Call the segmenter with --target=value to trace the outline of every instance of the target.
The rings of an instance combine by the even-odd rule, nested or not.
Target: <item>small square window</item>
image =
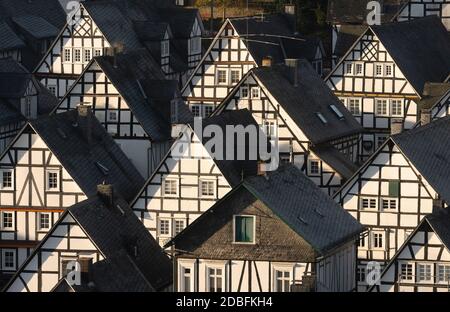
[[[119,121],[118,120],[118,111],[116,110],[108,110],[108,121],[113,122]]]
[[[59,178],[59,172],[55,170],[50,170],[52,171],[47,171],[47,190],[53,190],[51,191],[58,190],[59,188],[59,181],[58,176]]]
[[[0,213],[1,217],[1,229],[7,231],[13,231],[15,227],[14,220],[14,212],[8,211],[4,211]]]
[[[13,171],[11,170],[3,170],[2,173],[2,189],[11,189],[13,186]]]
[[[164,183],[164,195],[168,195],[175,196],[178,194],[178,180],[174,179],[165,179],[163,185]]]
[[[220,84],[226,84],[228,83],[227,78],[227,70],[225,69],[218,69],[217,72],[217,83]]]
[[[361,208],[364,209],[377,209],[377,199],[375,198],[370,198],[365,197],[361,198]]]
[[[191,108],[192,114],[193,112],[194,117],[201,117],[201,106],[199,105],[192,105]]]
[[[57,87],[54,85],[48,85],[47,88],[50,92],[52,94],[55,96],[57,96]]]
[[[251,98],[254,99],[259,99],[260,97],[260,89],[257,87],[252,87],[251,90]]]
[[[413,281],[413,264],[409,263],[402,263],[401,266],[401,281]]]
[[[310,160],[309,163],[309,173],[312,175],[319,175],[320,173],[320,162],[317,160]]]
[[[214,110],[214,106],[210,105],[204,105],[204,118],[206,118],[210,116],[213,112]]]
[[[170,219],[160,219],[159,222],[159,235],[162,236],[170,236]]]
[[[240,92],[240,97],[243,98],[248,98],[248,88],[246,87],[241,87]]]
[[[102,49],[95,49],[94,52],[94,56],[97,57],[101,56],[102,54]]]
[[[12,249],[3,249],[2,252],[2,269],[5,270],[15,270],[16,268],[16,251]]]
[[[432,282],[433,278],[432,273],[432,265],[430,264],[417,264],[417,282]]]
[[[39,218],[38,216],[39,222],[39,229],[42,230],[46,230],[50,229],[51,222],[50,217],[50,213],[39,213]]]
[[[234,242],[239,243],[254,243],[254,241],[255,217],[251,216],[235,216],[234,219]]]
[[[241,71],[238,69],[231,69],[230,80],[231,80],[231,84],[236,84],[240,81],[241,77]]]
[[[443,283],[448,284],[450,281],[450,264],[438,264],[437,269],[437,282],[439,283]]]
[[[291,281],[290,274],[290,270],[286,269],[282,270],[275,270],[275,287],[274,291],[279,292],[290,292],[290,285]]]
[[[382,206],[383,210],[396,210],[397,208],[397,199],[387,198],[383,198],[382,201]]]
[[[215,181],[210,181],[204,180],[200,182],[201,187],[200,193],[202,197],[214,197],[215,193]]]

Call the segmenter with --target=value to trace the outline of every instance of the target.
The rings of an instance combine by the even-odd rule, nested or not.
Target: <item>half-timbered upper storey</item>
[[[6,286],[5,291],[10,292],[38,292],[63,291],[59,287],[63,281],[74,291],[116,292],[131,291],[156,291],[165,289],[172,284],[172,267],[171,262],[131,210],[126,201],[116,194],[111,185],[98,185],[99,191],[98,195],[74,205],[67,209],[27,260]],[[80,276],[79,281],[69,273],[79,266]]]
[[[52,90],[59,98],[63,97],[71,85],[89,63],[93,57],[103,55],[108,48],[129,51],[140,48],[147,48],[154,56],[167,76],[178,79],[189,70],[189,58],[199,59],[201,54],[201,43],[202,23],[197,10],[174,7],[173,1],[160,2],[156,1],[105,1],[86,1],[80,2],[80,8],[70,19],[43,59],[36,69],[36,74],[48,88]],[[178,30],[183,27],[183,36],[187,32],[190,36],[178,37]],[[190,43],[195,45],[195,49],[188,50]]]
[[[86,106],[80,106],[79,109],[28,122],[12,142],[0,158],[0,212],[1,216],[0,233],[0,249],[3,253],[5,249],[14,254],[14,265],[2,265],[1,272],[14,272],[29,254],[31,248],[43,238],[65,208],[96,194],[96,185],[105,181],[114,185],[126,201],[134,198],[144,183],[143,179],[125,155],[96,119]]]
[[[342,188],[334,197],[337,201],[363,224],[369,228],[368,236],[361,239],[358,250],[359,266],[358,267],[361,289],[366,285],[367,262],[372,261],[378,261],[382,266],[391,259],[425,215],[432,213],[433,207],[438,206],[448,205],[450,198],[450,189],[448,181],[450,155],[448,148],[450,141],[448,134],[450,130],[450,117],[444,117],[428,124],[391,137],[369,159]]]
[[[200,62],[191,75],[183,89],[182,94],[195,116],[208,117],[218,105],[249,70],[262,65],[264,59],[271,56],[273,64],[283,63],[286,58],[305,58],[312,63],[318,72],[322,74],[322,60],[324,56],[324,52],[321,42],[317,38],[304,39],[295,34],[295,30],[284,15],[276,14],[268,16],[227,19],[224,23]]]
[[[258,123],[268,134],[277,138],[281,161],[295,164],[320,187],[324,189],[331,195],[341,186],[344,180],[350,178],[357,168],[352,162],[358,160],[358,152],[359,138],[362,128],[353,116],[327,86],[306,60],[290,60],[287,65],[264,66],[250,70],[223,101],[214,115],[219,115],[224,111],[239,109],[249,109]]]
[[[404,129],[411,129],[419,119],[418,103],[422,97],[426,82],[444,82],[450,71],[450,39],[445,28],[437,17],[427,17],[408,22],[393,23],[369,27],[361,37],[357,40],[335,68],[326,79],[327,84],[344,103],[366,130],[363,140],[363,156],[369,155],[387,138],[392,119],[402,119],[404,123]]]
[[[450,238],[448,230],[450,227],[450,215],[447,209],[439,208],[432,214],[425,217],[392,259],[382,273],[378,282],[369,291],[376,292],[448,292],[450,289]]]
[[[419,108],[419,112],[421,117],[420,120],[424,119],[428,122],[450,115],[450,85],[449,81],[444,83],[427,83],[425,86],[422,99],[418,104]],[[417,125],[421,125],[421,122],[418,122]]]
[[[64,25],[66,21],[66,15],[58,0],[38,0],[34,1],[22,0],[1,0],[0,5],[0,58],[7,57],[11,57],[22,64],[31,72],[43,56],[47,51],[52,42],[58,35],[60,30]]]
[[[97,118],[133,163],[145,179],[150,175],[166,153],[171,144],[171,122],[179,122],[183,117],[183,113],[190,114],[180,95],[177,81],[171,80],[166,80],[160,68],[146,49],[140,49],[111,56],[94,57],[77,80],[62,99],[55,111],[57,113],[76,108],[80,104],[89,105]]]
[[[193,124],[186,125],[182,134],[175,142],[155,172],[147,181],[140,193],[135,199],[131,206],[134,211],[158,242],[163,245],[171,238],[177,234],[226,194],[247,175],[255,174],[257,169],[257,160],[246,156],[250,154],[246,151],[241,159],[229,157],[226,153],[232,149],[226,146],[224,152],[219,145],[212,149],[206,147],[213,133],[203,133],[203,129],[210,125],[222,129],[224,136],[218,135],[226,141],[226,127],[252,127],[259,128],[249,111],[243,110],[224,113],[204,120],[201,127],[195,128]],[[239,153],[238,148],[249,148],[257,142],[247,142],[235,149]]]
[[[166,247],[173,245],[178,253],[176,259],[177,275],[174,281],[174,290],[191,292],[216,292],[220,291],[241,292],[273,291],[278,292],[301,291],[352,291],[355,287],[355,265],[356,241],[363,228],[357,221],[318,188],[300,171],[294,166],[287,165],[263,176],[256,176],[247,178],[171,241]]]
[[[33,119],[41,115],[46,115],[55,107],[57,100],[52,94],[33,77],[27,69],[11,57],[0,59],[0,120],[0,154],[15,136],[24,124],[27,119]]]

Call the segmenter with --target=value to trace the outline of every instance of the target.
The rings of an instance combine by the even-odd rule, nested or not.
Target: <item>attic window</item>
[[[336,115],[340,120],[344,119],[344,116],[340,110],[333,104],[329,105],[329,106],[331,109]]]
[[[323,124],[327,124],[328,123],[325,117],[321,113],[317,112],[316,114],[317,116]]]
[[[116,206],[118,210],[119,210],[122,215],[125,215],[125,212],[119,204],[116,205]]]
[[[109,173],[109,169],[101,163],[100,162],[96,162],[96,164],[99,169],[104,175],[108,175]]]
[[[320,217],[324,218],[322,217],[325,217],[325,215],[322,211],[317,208],[314,210],[316,214],[317,213]]]
[[[144,98],[145,99],[147,99],[147,97],[141,84],[139,80],[136,79],[136,81],[138,85],[140,91]]]
[[[297,219],[306,225],[308,225],[308,223],[305,219],[300,216],[297,216]]]

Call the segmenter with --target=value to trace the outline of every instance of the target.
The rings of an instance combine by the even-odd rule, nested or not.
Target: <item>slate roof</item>
[[[39,39],[52,38],[58,35],[60,30],[39,16],[27,15],[17,17],[13,17],[12,19],[14,23],[26,32],[34,37],[34,38]]]
[[[343,154],[330,144],[323,144],[311,147],[311,149],[318,157],[335,170],[345,179],[348,179],[352,177],[354,173],[358,170],[358,166],[352,162]]]
[[[340,27],[335,47],[334,54],[339,57],[345,55],[346,53],[357,39],[367,30],[367,26],[361,25],[349,25],[345,24]]]
[[[418,103],[418,109],[428,109],[434,107],[444,96],[450,92],[450,83],[446,82],[447,83],[426,83],[424,88],[423,95],[422,99]]]
[[[356,238],[364,229],[362,225],[346,211],[329,197],[294,165],[283,165],[276,171],[267,173],[267,176],[255,176],[247,178],[231,192],[235,192],[239,189],[245,188],[256,198],[260,200],[270,209],[285,223],[311,246],[318,255],[324,256],[336,248]],[[209,218],[214,218],[217,209],[224,209],[228,196],[220,200],[182,232],[166,245],[166,247],[193,234],[192,231],[198,230],[207,223]]]
[[[101,291],[113,291],[118,288],[122,290],[130,286],[127,291],[149,291],[153,289],[159,290],[171,284],[172,280],[172,266],[170,261],[158,244],[122,198],[116,197],[112,208],[104,203],[97,195],[87,200],[70,207],[67,212],[76,220],[105,257],[106,261],[95,266],[93,278],[97,281]],[[134,255],[137,250],[137,256]],[[129,271],[127,274],[127,266]]]
[[[367,4],[372,0],[329,0],[328,5],[327,20],[334,24],[357,23],[366,23],[366,17],[369,11],[367,9]],[[387,22],[392,20],[408,0],[383,0],[379,1],[382,5],[382,22]]]
[[[424,218],[430,225],[433,230],[437,235],[440,239],[446,248],[450,251],[450,214],[448,209],[441,209],[429,215]]]
[[[246,43],[248,49],[257,63],[261,65],[263,57],[271,56],[274,63],[282,63],[287,58],[305,58],[309,60],[315,59],[315,52],[320,44],[320,39],[316,38],[303,38],[298,36],[287,18],[282,14],[274,14],[270,15],[265,15],[263,20],[260,16],[241,18],[231,18],[230,22],[239,34],[239,36],[248,39]]]
[[[392,137],[392,139],[411,162],[427,182],[431,185],[447,204],[450,204],[450,185],[449,181],[450,173],[450,142],[450,116],[439,119],[428,124],[399,134]]]
[[[0,125],[3,125],[17,122],[26,120],[25,119],[25,117],[15,108],[6,101],[2,99],[0,99]]]
[[[294,74],[292,69],[284,65],[268,67],[262,67],[251,70],[283,108],[311,141],[315,145],[348,135],[359,133],[362,129],[360,125],[357,121],[317,74],[309,63],[303,59],[298,62],[298,86],[294,85],[293,80]],[[335,105],[343,115],[342,119],[338,118],[336,114],[329,108],[331,104]],[[315,113],[320,113],[327,119],[327,124],[323,124]]]
[[[90,114],[92,141],[88,142],[78,122],[78,114],[77,110],[72,110],[67,112],[39,118],[28,123],[42,139],[85,194],[89,197],[95,195],[97,191],[97,185],[105,181],[112,184],[119,193],[127,200],[131,200],[137,193],[144,183],[144,179],[142,177],[112,138],[105,130],[92,113]],[[107,168],[108,172],[104,171],[101,166]]]
[[[25,46],[25,44],[6,22],[4,22],[0,21],[0,50],[9,50],[21,48]]]
[[[404,22],[391,23],[378,26],[372,26],[371,28],[387,50],[408,80],[419,94],[422,94],[426,82],[442,82],[446,79],[450,72],[450,60],[447,55],[450,55],[450,38],[446,29],[437,15],[427,17]]]

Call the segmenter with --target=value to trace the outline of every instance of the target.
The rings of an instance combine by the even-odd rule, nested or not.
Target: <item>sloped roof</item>
[[[428,222],[433,230],[437,235],[440,239],[449,252],[450,250],[450,214],[448,209],[441,209],[431,214],[426,216],[425,217],[426,221]]]
[[[431,108],[437,104],[437,102],[441,100],[450,90],[450,83],[446,82],[447,83],[426,83],[424,88],[423,95],[422,99],[418,102],[418,109],[426,109]]]
[[[348,135],[359,133],[362,129],[360,125],[357,121],[317,74],[308,62],[301,59],[298,63],[298,83],[296,87],[293,82],[294,73],[292,69],[284,65],[268,67],[263,67],[252,69],[252,73],[262,82],[264,86],[283,108],[311,141],[313,144],[317,144]],[[332,103],[342,114],[344,118],[339,118],[330,107]],[[317,113],[321,113],[327,121],[326,125],[318,118]]]
[[[12,20],[16,24],[22,29],[37,39],[40,39],[56,37],[59,33],[60,30],[39,16],[27,15],[17,17],[13,17]]]
[[[335,170],[345,179],[348,179],[352,177],[354,173],[358,170],[358,166],[352,162],[343,154],[330,144],[323,144],[311,147],[312,150],[318,157]]]
[[[0,50],[8,50],[21,48],[25,46],[25,44],[6,22],[4,22],[0,21]]]
[[[127,200],[131,200],[137,193],[144,182],[143,178],[120,148],[105,130],[92,113],[88,114],[91,124],[91,132],[92,142],[88,142],[78,122],[78,114],[77,110],[72,110],[63,113],[42,117],[29,122],[29,124],[43,140],[56,157],[85,194],[89,197],[95,195],[97,191],[97,185],[105,181],[113,185],[116,190]],[[106,167],[107,172],[101,168]]]
[[[392,139],[424,178],[449,205],[450,203],[450,185],[449,181],[450,173],[450,140],[450,116],[439,119],[428,124],[399,134],[392,137]]]
[[[339,29],[339,30],[335,47],[334,54],[340,57],[344,55],[350,48],[357,39],[367,30],[367,26],[363,25],[351,25],[343,24]]]
[[[15,108],[6,101],[2,99],[0,99],[0,125],[4,125],[14,123],[16,122],[25,120],[24,116]]]
[[[391,23],[378,26],[371,26],[372,30],[380,40],[388,52],[395,61],[402,72],[418,93],[422,94],[426,82],[444,82],[450,72],[450,44],[450,36],[438,16],[430,16],[424,18],[416,19],[411,21]]]
[[[5,58],[0,60],[0,98],[20,98],[24,95],[30,81],[33,79],[31,74],[20,64],[12,58]]]
[[[119,197],[115,197],[112,207],[106,204],[98,195],[68,208],[68,212],[79,224],[105,257],[106,261],[98,264],[94,270],[94,283],[96,279],[101,291],[113,291],[118,288],[123,290],[129,287],[128,291],[149,291],[153,289],[159,290],[172,282],[172,264],[161,248],[124,200]]]

